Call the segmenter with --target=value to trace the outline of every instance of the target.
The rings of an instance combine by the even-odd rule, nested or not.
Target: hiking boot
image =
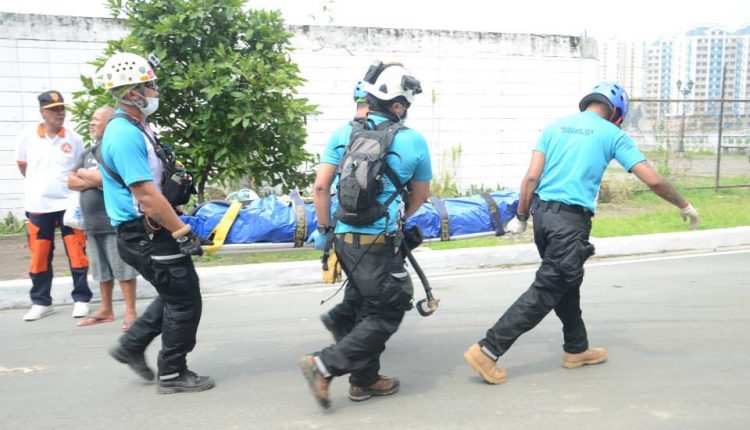
[[[507,374],[503,369],[496,367],[496,361],[485,353],[480,345],[478,343],[471,346],[464,354],[464,358],[471,367],[481,375],[485,382],[492,384],[499,384],[507,381]]]
[[[141,377],[149,381],[153,380],[155,376],[153,371],[146,363],[144,352],[134,353],[127,350],[118,342],[109,349],[109,354],[118,362],[126,364]]]
[[[329,392],[329,387],[332,376],[325,376],[316,362],[316,356],[308,355],[301,358],[299,364],[304,376],[308,383],[315,398],[322,408],[327,409],[330,407]]]
[[[325,327],[332,335],[336,343],[340,342],[344,337],[348,334],[345,329],[337,325],[331,317],[327,314],[321,314],[320,317],[321,322],[323,323]]]
[[[390,378],[379,375],[377,381],[373,384],[367,387],[351,385],[349,392],[349,399],[356,402],[364,401],[376,396],[385,396],[395,394],[399,389],[399,381],[395,378]]]
[[[159,380],[157,384],[157,394],[167,394],[180,393],[199,392],[208,390],[214,387],[215,385],[214,381],[209,377],[205,376],[199,376],[195,373],[189,370],[184,370],[178,377],[166,380]]]
[[[590,348],[585,351],[577,354],[573,354],[564,352],[563,357],[563,367],[570,369],[578,368],[584,365],[590,365],[599,364],[607,360],[608,355],[606,349],[602,348]]]

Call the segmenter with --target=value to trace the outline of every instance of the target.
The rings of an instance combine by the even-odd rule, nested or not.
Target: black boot
[[[204,376],[200,376],[189,370],[184,370],[178,377],[167,380],[159,380],[157,384],[157,394],[167,394],[189,392],[198,392],[208,390],[214,387],[214,382],[210,377]]]
[[[338,326],[331,317],[327,314],[321,314],[320,317],[321,322],[323,323],[325,327],[332,335],[336,343],[340,342],[349,332],[343,327]]]
[[[134,353],[127,350],[118,342],[110,348],[108,352],[114,359],[121,363],[127,364],[128,366],[140,376],[149,381],[153,380],[155,376],[153,370],[147,365],[143,351],[139,353]]]

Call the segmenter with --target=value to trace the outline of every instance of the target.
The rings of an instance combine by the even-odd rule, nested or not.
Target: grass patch
[[[0,222],[0,235],[20,235],[26,232],[25,219],[16,219],[12,213],[8,212],[4,218]]]
[[[321,259],[322,251],[314,250],[291,250],[289,251],[257,252],[243,252],[207,255],[194,259],[195,265],[199,267],[234,265],[252,264],[276,262],[287,262],[317,260]]]
[[[651,192],[638,192],[633,194],[628,202],[609,205],[603,204],[593,222],[592,237],[608,237],[670,232],[685,231],[686,226],[675,207],[667,203]],[[731,189],[722,189],[717,192],[713,190],[686,190],[681,194],[699,211],[700,221],[700,229],[715,229],[750,225],[750,188],[735,188]]]
[[[468,248],[488,247],[513,245],[521,243],[528,243],[533,241],[533,235],[528,231],[521,235],[515,235],[494,236],[479,238],[458,240],[454,240],[443,242],[430,242],[423,245],[434,250],[442,250]]]

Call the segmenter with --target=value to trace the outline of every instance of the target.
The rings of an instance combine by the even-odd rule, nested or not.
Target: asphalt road
[[[750,429],[750,318],[746,309],[750,299],[750,249],[722,253],[679,255],[641,260],[609,260],[588,264],[582,293],[583,309],[592,346],[608,347],[610,358],[605,364],[573,370],[561,368],[561,326],[553,313],[532,331],[521,337],[499,363],[510,373],[507,384],[488,386],[464,363],[462,355],[530,283],[535,268],[463,272],[431,279],[442,305],[429,319],[410,311],[382,357],[382,373],[402,379],[401,391],[393,396],[355,404],[346,398],[347,380],[339,377],[332,383],[332,410],[322,411],[314,401],[296,365],[297,357],[327,345],[331,340],[316,316],[326,308],[317,304],[334,290],[330,288],[286,287],[249,293],[206,296],[197,349],[188,357],[192,369],[215,378],[218,387],[204,393],[158,396],[153,385],[140,381],[129,369],[108,357],[105,350],[118,337],[119,322],[78,329],[68,307],[59,306],[56,314],[31,324],[20,320],[24,310],[0,311],[0,429],[123,429],[127,428],[242,429],[728,429]],[[146,353],[154,365],[158,341]]]

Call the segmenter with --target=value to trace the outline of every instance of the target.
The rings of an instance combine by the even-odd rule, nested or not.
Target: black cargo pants
[[[143,223],[143,219],[123,223],[118,228],[118,251],[123,260],[138,270],[140,274],[156,288],[158,296],[120,339],[120,343],[128,350],[134,352],[142,352],[157,335],[162,334],[162,348],[159,353],[158,364],[158,373],[161,378],[167,379],[187,370],[186,355],[193,350],[196,343],[196,334],[202,311],[202,302],[198,277],[191,258],[180,253],[177,243],[165,229],[161,229],[149,237]]]
[[[579,353],[588,349],[587,334],[580,307],[580,288],[584,275],[583,264],[594,252],[594,247],[589,242],[592,212],[579,206],[571,206],[556,202],[546,202],[535,198],[532,207],[534,218],[534,239],[542,262],[529,289],[518,298],[487,333],[485,338],[478,343],[498,357],[507,351],[519,336],[535,327],[553,308],[563,325],[564,342],[563,349],[569,353]]]
[[[350,233],[345,235],[339,233],[335,238],[335,248],[343,269],[347,275],[352,289],[345,297],[346,304],[356,310],[355,324],[349,334],[336,344],[324,349],[317,354],[333,377],[350,373],[349,381],[353,385],[366,387],[378,381],[380,366],[380,356],[385,349],[385,343],[397,330],[403,318],[405,311],[410,308],[413,295],[413,286],[409,275],[404,266],[404,259],[401,252],[396,252],[392,237],[385,237],[385,243],[364,244],[371,236]]]

